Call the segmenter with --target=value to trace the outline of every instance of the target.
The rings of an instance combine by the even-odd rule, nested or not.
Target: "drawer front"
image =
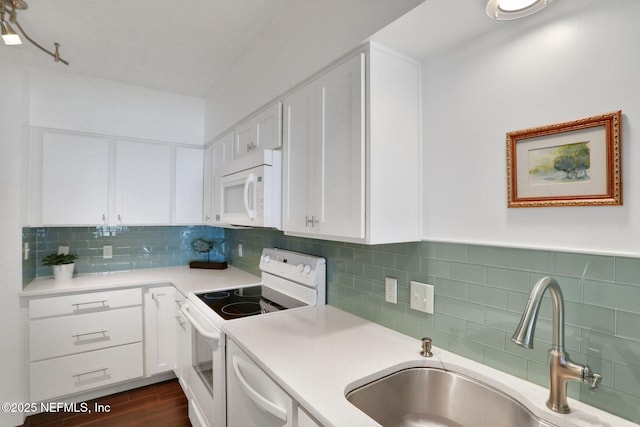
[[[133,344],[57,358],[44,361],[30,363],[30,400],[36,402],[77,393],[143,376],[142,342]]]
[[[142,308],[138,306],[129,308],[70,316],[33,320],[29,321],[29,349],[30,361],[35,361],[126,344],[142,341]]]
[[[140,288],[130,288],[117,290],[76,294],[53,297],[39,298],[29,300],[29,315],[30,319],[69,315],[81,314],[133,306],[140,306],[142,303],[142,292]]]

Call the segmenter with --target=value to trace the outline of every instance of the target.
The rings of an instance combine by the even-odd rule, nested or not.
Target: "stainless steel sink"
[[[349,392],[345,398],[355,406],[383,426],[403,426],[496,427],[549,427],[553,425],[535,416],[523,405],[500,390],[469,377],[454,372],[431,368],[408,368],[394,373]]]

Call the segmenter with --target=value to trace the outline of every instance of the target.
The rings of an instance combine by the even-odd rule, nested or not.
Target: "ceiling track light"
[[[27,3],[23,0],[0,0],[0,22],[2,33],[2,39],[6,45],[14,45],[21,44],[22,42],[19,34],[15,32],[9,23],[10,23],[15,24],[22,35],[25,38],[32,44],[44,52],[53,57],[54,61],[69,65],[69,62],[61,58],[59,51],[60,44],[56,42],[54,44],[54,51],[50,51],[32,39],[24,30],[17,19],[17,11],[27,9],[28,7]],[[5,20],[5,15],[9,15],[9,22]]]
[[[488,16],[496,20],[509,20],[524,17],[540,11],[554,0],[487,0],[486,12]]]

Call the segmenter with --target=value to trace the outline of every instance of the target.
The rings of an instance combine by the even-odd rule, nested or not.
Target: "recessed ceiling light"
[[[492,18],[498,20],[507,20],[519,18],[532,14],[542,9],[554,0],[488,0],[487,2],[486,11],[487,15]]]

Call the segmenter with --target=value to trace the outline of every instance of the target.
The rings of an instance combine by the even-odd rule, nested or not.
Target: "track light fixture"
[[[59,52],[59,43],[54,43],[54,50],[53,52],[45,48],[28,36],[28,35],[21,26],[17,19],[17,11],[27,9],[29,5],[23,0],[0,0],[0,23],[2,34],[2,39],[6,45],[17,45],[22,43],[20,35],[14,31],[10,23],[15,24],[18,29],[24,38],[44,52],[53,57],[55,62],[60,62],[69,66],[69,62],[61,58]],[[8,21],[4,19],[8,15]]]

